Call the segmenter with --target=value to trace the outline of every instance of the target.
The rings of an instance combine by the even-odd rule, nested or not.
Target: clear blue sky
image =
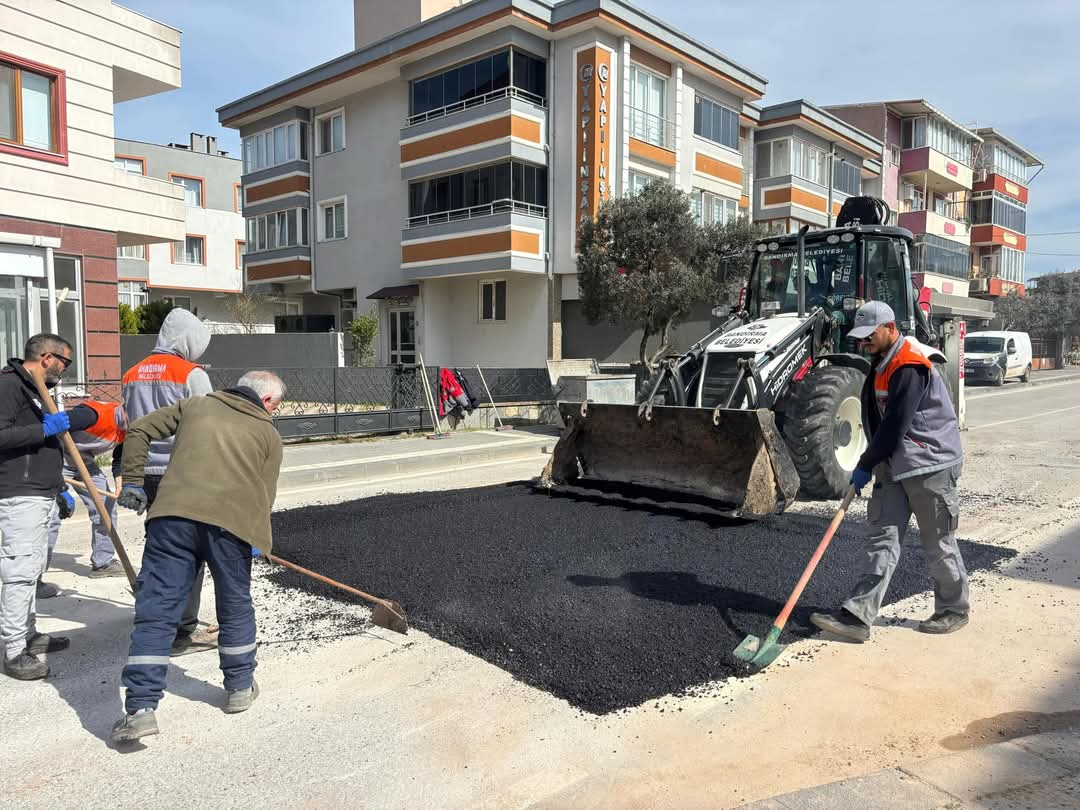
[[[1080,29],[1080,2],[1060,0],[1017,3],[1010,0],[906,0],[902,4],[856,0],[773,0],[766,4],[734,0],[685,0],[681,3],[637,0],[637,4],[770,80],[765,104],[802,97],[820,104],[925,97],[959,123],[997,128],[1040,156],[1048,166],[1032,184],[1028,220],[1028,277],[1055,270],[1080,268],[1080,233],[1052,237],[1037,234],[1080,230],[1080,107],[1075,103],[1080,54],[1075,35]],[[182,30],[183,89],[117,106],[117,136],[157,142],[185,141],[190,130],[219,135],[221,147],[238,154],[237,133],[217,126],[216,107],[353,49],[352,0],[227,0],[118,0],[125,5]]]

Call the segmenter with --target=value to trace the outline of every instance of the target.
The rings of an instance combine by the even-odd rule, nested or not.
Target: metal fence
[[[375,434],[430,429],[435,425],[427,404],[419,367],[401,365],[384,367],[272,368],[287,386],[286,396],[274,415],[275,425],[283,438],[296,438]],[[546,368],[483,368],[483,374],[496,404],[552,402],[553,392]],[[121,387],[117,380],[67,384],[64,391],[64,405],[70,407],[86,399],[113,402],[121,400]],[[214,389],[219,390],[233,386],[246,369],[211,368],[206,370]],[[489,404],[479,371],[474,367],[459,369],[473,395],[484,405]],[[428,379],[432,395],[438,403],[440,367],[428,367]]]

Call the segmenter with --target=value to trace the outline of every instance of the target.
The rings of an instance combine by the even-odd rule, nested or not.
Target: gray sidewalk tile
[[[1011,741],[934,758],[902,767],[903,771],[913,775],[934,786],[965,801],[972,801],[981,797],[1066,776],[1068,772],[1063,768],[1029,752]]]
[[[1015,739],[1013,742],[1028,751],[1044,758],[1072,772],[1080,772],[1080,730],[1049,732]]]
[[[1067,777],[1004,792],[972,802],[969,806],[981,810],[1074,810],[1080,806],[1080,775],[1075,774]]]

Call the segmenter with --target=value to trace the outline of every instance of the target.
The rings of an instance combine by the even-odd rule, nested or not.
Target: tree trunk
[[[670,345],[668,341],[668,336],[675,317],[671,317],[664,325],[660,333],[660,343],[658,348],[652,357],[649,363],[650,370],[654,370],[659,364],[659,362],[670,349]]]
[[[642,327],[643,334],[639,346],[639,358],[644,368],[650,373],[656,368],[651,362],[648,354],[647,347],[648,341],[654,333],[647,327]]]

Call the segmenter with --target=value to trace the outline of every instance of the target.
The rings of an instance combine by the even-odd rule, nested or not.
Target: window
[[[662,179],[641,172],[629,171],[629,177],[628,190],[631,195],[635,195],[641,192],[651,182]]]
[[[1023,284],[1025,280],[1025,252],[1007,247],[1002,247],[999,254],[1000,262],[999,267],[1000,277],[1005,280]]]
[[[316,149],[316,154],[321,155],[339,151],[345,148],[345,121],[343,109],[318,117],[316,121],[317,144]]]
[[[146,246],[142,244],[138,245],[125,246],[117,248],[117,257],[122,258],[146,260]]]
[[[842,160],[835,160],[833,167],[833,188],[841,192],[850,195],[859,195],[861,191],[861,173],[858,166]]]
[[[114,167],[131,174],[142,175],[146,175],[146,159],[139,157],[131,156],[117,155],[114,159]]]
[[[1023,185],[1027,184],[1027,162],[1014,152],[998,144],[984,146],[979,156],[978,167],[989,173],[998,174]]]
[[[757,144],[755,159],[755,178],[762,179],[783,176],[792,174],[791,153],[791,139],[780,139]]]
[[[194,313],[192,305],[192,301],[190,296],[164,296],[162,300],[171,303],[173,307],[184,309]]]
[[[301,302],[285,300],[276,302],[273,304],[273,314],[276,316],[298,316],[302,314],[301,309]]]
[[[172,263],[180,264],[205,265],[205,237],[200,235],[192,235],[188,234],[183,242],[173,242]]]
[[[449,175],[412,182],[409,187],[409,206],[410,226],[429,224],[433,221],[446,221],[502,211],[515,210],[542,215],[547,203],[547,168],[514,161],[467,170]]]
[[[389,315],[389,364],[394,365],[400,364],[413,365],[416,361],[416,314],[414,309],[390,310]]]
[[[972,163],[972,139],[967,133],[935,116],[921,116],[902,120],[901,129],[901,147],[906,150],[929,146],[953,159],[968,165]]]
[[[247,218],[247,236],[245,250],[252,253],[282,248],[308,245],[308,208],[294,208],[253,217]]]
[[[666,79],[635,65],[631,65],[630,72],[631,97],[630,110],[630,136],[661,147],[671,148],[673,137],[672,127],[665,117],[666,111]]]
[[[243,257],[246,253],[246,242],[242,240],[235,240],[235,265],[236,269],[241,270],[243,269]]]
[[[34,62],[0,54],[0,151],[67,164],[65,109],[65,72]]]
[[[485,56],[434,75],[412,81],[410,87],[410,123],[445,114],[485,103],[494,95],[502,97],[513,88],[514,93],[542,105],[546,98],[546,61],[514,48]]]
[[[734,221],[738,216],[738,201],[695,188],[691,195],[692,211],[697,224],[707,226],[715,224],[727,224]]]
[[[234,183],[234,211],[241,214],[243,213],[244,201],[244,192],[241,183]]]
[[[347,238],[346,215],[346,199],[331,201],[323,202],[319,204],[321,216],[321,224],[320,241],[326,241]]]
[[[506,320],[506,281],[485,281],[480,283],[480,322],[500,322]]]
[[[188,207],[205,207],[205,200],[204,196],[205,180],[199,177],[189,176],[173,173],[169,173],[168,177],[171,182],[178,185],[183,186],[185,203]]]
[[[999,192],[993,192],[992,195],[982,195],[973,199],[969,206],[969,216],[973,225],[981,225],[992,224],[1022,234],[1026,233],[1026,206],[1012,198]]]
[[[738,149],[739,143],[739,115],[736,111],[700,96],[696,96],[694,114],[694,133],[698,136],[733,149]]]
[[[970,252],[967,245],[933,235],[926,234],[917,236],[913,246],[912,273],[923,272],[963,279],[969,278],[971,264]]]
[[[905,212],[920,211],[925,210],[925,199],[922,189],[912,184],[903,184],[902,189],[902,199]]]
[[[126,282],[122,281],[118,283],[118,300],[119,304],[125,304],[133,310],[148,302],[148,294],[144,284],[137,282]]]
[[[304,122],[293,121],[244,138],[243,143],[244,172],[248,173],[282,164],[299,159],[307,160],[306,133],[308,128]]]

